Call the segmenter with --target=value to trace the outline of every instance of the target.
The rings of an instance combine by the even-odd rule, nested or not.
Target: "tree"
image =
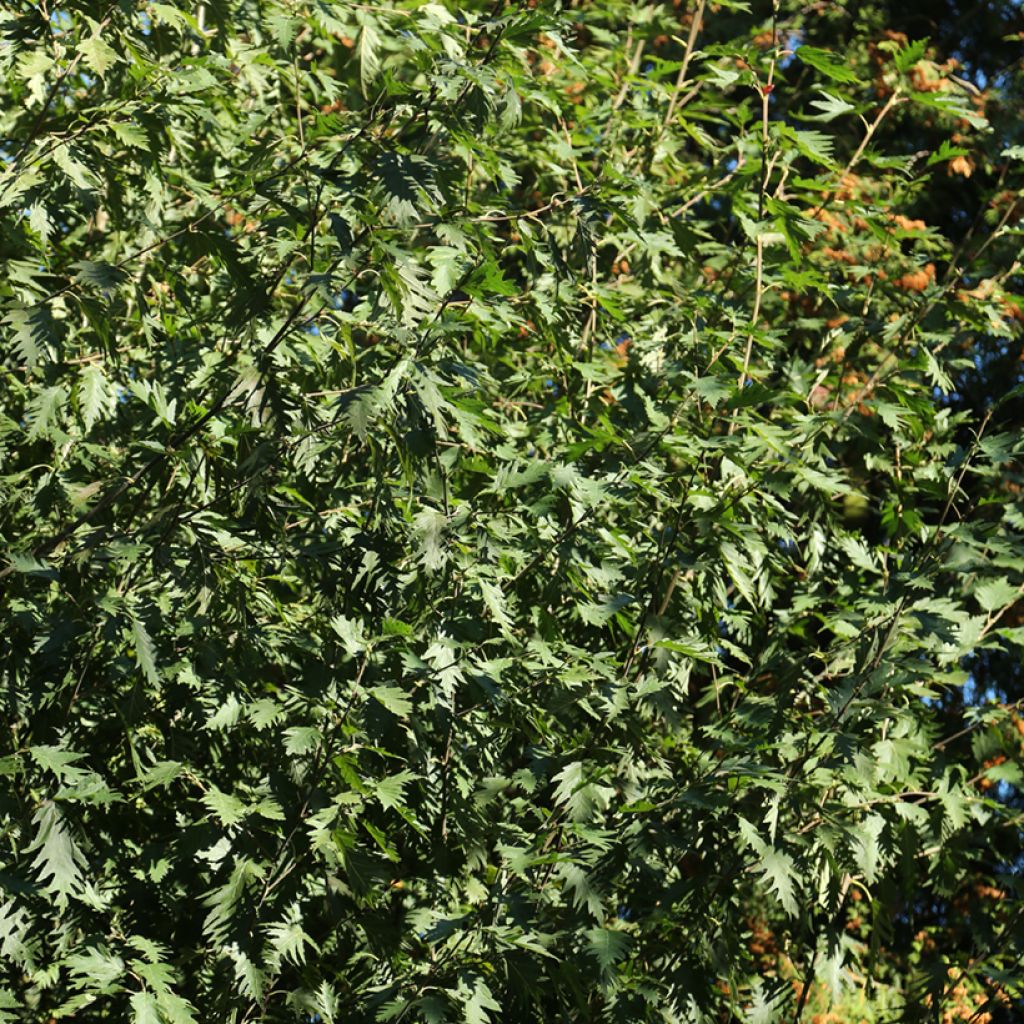
[[[222,3],[13,5],[4,20],[2,370],[3,707],[0,1020],[451,1021],[1008,1020],[1021,1012],[1021,625],[1022,620],[1020,134],[1019,12],[981,3],[963,31],[956,5],[672,3]]]

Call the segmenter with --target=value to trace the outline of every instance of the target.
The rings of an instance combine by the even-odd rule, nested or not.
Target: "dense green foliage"
[[[54,8],[13,1],[2,12],[0,371],[0,708],[0,1021],[446,1022],[993,1021],[1017,1019],[1022,1004],[1021,643],[1024,638],[1021,229],[1024,159],[1017,7],[979,3],[966,26],[934,2],[935,27],[917,30],[918,4],[710,3],[219,0],[199,5],[72,0]]]

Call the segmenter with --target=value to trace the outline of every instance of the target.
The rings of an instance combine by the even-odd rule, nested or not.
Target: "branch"
[[[706,0],[698,0],[697,7],[692,19],[682,62],[663,122],[662,130],[670,123],[678,106],[683,105],[680,100],[680,96],[687,79],[688,71],[697,38],[702,26]]]

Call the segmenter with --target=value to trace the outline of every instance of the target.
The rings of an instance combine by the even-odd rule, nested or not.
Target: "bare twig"
[[[778,0],[773,0],[772,13],[772,52],[766,84],[760,87],[761,105],[761,153],[762,167],[758,195],[758,233],[756,241],[754,302],[738,386],[741,391],[746,383],[763,296],[764,246],[763,222],[771,165],[768,154],[770,141],[769,122],[769,109],[770,97],[774,89],[774,78],[778,54],[777,41],[777,26]],[[735,424],[735,420],[730,428],[730,432]]]
[[[637,42],[635,49],[624,76],[622,85],[612,105],[612,110],[617,110],[622,104],[628,94],[631,79],[636,73],[640,65],[644,46],[644,40],[640,38]]]
[[[682,62],[663,122],[663,129],[671,122],[677,108],[686,104],[686,98],[681,99],[682,90],[687,81],[688,72],[696,41],[702,26],[706,0],[698,0],[697,6],[692,19]]]

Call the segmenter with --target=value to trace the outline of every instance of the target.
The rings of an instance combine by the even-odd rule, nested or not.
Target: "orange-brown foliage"
[[[893,282],[897,287],[907,291],[922,292],[935,280],[935,268],[933,263],[927,263],[924,268],[904,274]]]

